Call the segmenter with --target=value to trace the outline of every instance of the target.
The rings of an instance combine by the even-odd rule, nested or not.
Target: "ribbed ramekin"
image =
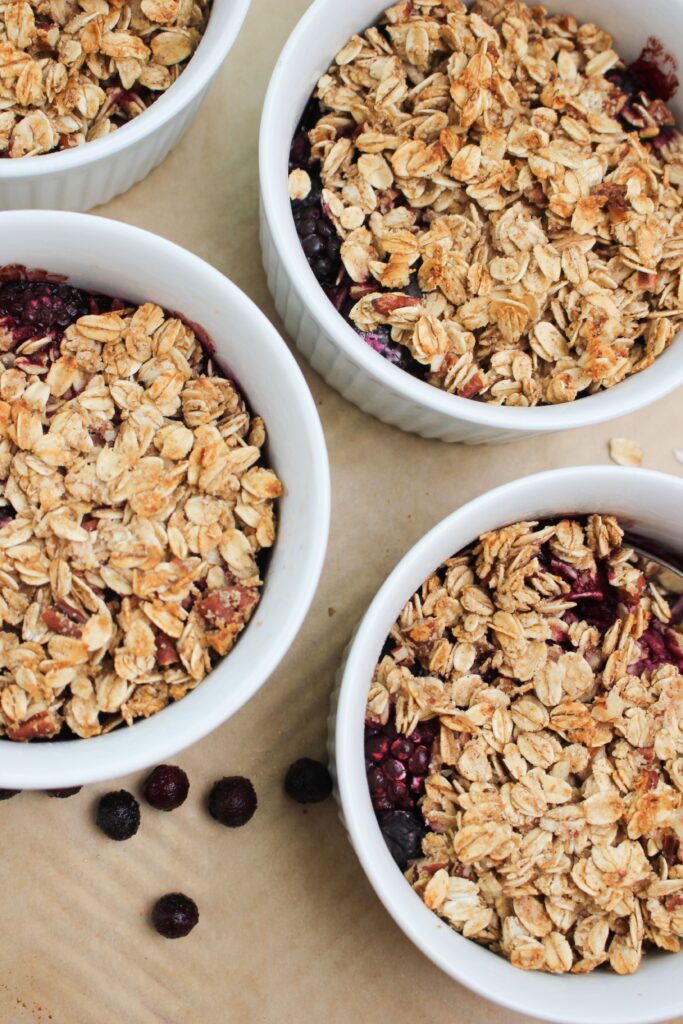
[[[132,187],[160,163],[179,141],[198,111],[207,90],[236,39],[250,5],[250,0],[213,0],[212,11],[203,37],[195,53],[174,84],[141,115],[108,136],[69,150],[32,157],[0,160],[0,211],[34,208],[84,211],[101,204]]]
[[[160,237],[112,220],[78,214],[34,211],[0,214],[0,265],[17,264],[66,275],[73,284],[137,302],[153,301],[201,326],[213,341],[217,360],[240,386],[253,411],[264,418],[268,436],[268,459],[285,486],[285,497],[277,504],[278,534],[264,578],[261,603],[235,647],[190,694],[150,718],[91,739],[24,744],[0,739],[0,787],[17,789],[65,787],[110,778],[157,763],[198,740],[230,717],[260,688],[281,661],[296,636],[313,599],[324,560],[329,526],[330,495],[329,470],[325,442],[316,407],[302,374],[284,341],[257,307],[237,287],[204,261]]]
[[[655,402],[683,382],[683,343],[679,337],[653,366],[609,390],[568,404],[528,409],[500,407],[449,395],[401,370],[363,343],[328,300],[308,266],[295,230],[287,190],[288,150],[302,111],[320,74],[328,67],[336,53],[352,35],[376,21],[386,4],[380,0],[316,0],[295,28],[281,54],[272,75],[263,110],[260,138],[261,234],[264,265],[275,303],[286,329],[313,367],[343,396],[382,421],[423,436],[473,444],[504,441],[601,423]],[[646,4],[639,0],[603,0],[596,6],[592,0],[547,0],[545,7],[557,13],[570,13],[583,21],[596,20],[615,36],[617,50],[627,59],[634,59],[650,35],[657,35],[683,63],[683,0],[659,0]],[[671,105],[680,120],[683,116],[683,106],[678,96]]]
[[[390,629],[406,602],[435,568],[482,533],[516,521],[544,519],[549,516],[597,512],[616,515],[647,543],[648,539],[683,557],[683,536],[680,525],[683,502],[683,479],[660,473],[614,467],[594,466],[555,470],[530,476],[494,489],[458,509],[431,530],[404,556],[376,595],[347,648],[332,701],[329,725],[329,750],[341,814],[352,845],[374,890],[399,926],[427,957],[454,979],[491,1000],[527,1015],[565,1024],[649,1024],[683,1014],[683,989],[679,981],[682,955],[647,953],[637,973],[624,977],[598,970],[588,975],[552,975],[513,968],[508,961],[455,932],[423,904],[392,859],[377,825],[365,776],[364,721],[367,695],[375,666]]]

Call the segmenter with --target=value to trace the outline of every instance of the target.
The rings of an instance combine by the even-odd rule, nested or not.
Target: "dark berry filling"
[[[380,821],[380,828],[386,844],[397,865],[403,870],[407,868],[410,861],[420,857],[422,839],[426,832],[425,825],[418,813],[404,810],[395,810],[387,813]]]
[[[224,825],[232,828],[244,826],[253,816],[257,808],[257,796],[251,781],[245,777],[225,777],[215,782],[209,794],[208,805],[209,812],[214,819]]]
[[[197,925],[199,918],[199,913],[197,905],[191,898],[181,893],[170,893],[157,900],[152,911],[152,922],[157,932],[164,937],[174,939],[186,936]]]
[[[0,801],[8,800],[17,795],[21,792],[20,790],[6,789],[0,789]]]
[[[130,792],[123,790],[107,793],[99,801],[96,816],[96,823],[109,838],[116,841],[123,841],[129,839],[137,833],[140,823],[140,810],[138,802]]]
[[[121,300],[85,291],[60,282],[26,278],[19,268],[9,268],[0,273],[0,358],[5,366],[13,365],[39,374],[46,373],[52,362],[59,358],[59,344],[67,327],[82,316],[108,312],[126,306]]]
[[[56,798],[65,799],[77,794],[81,791],[82,787],[80,786],[75,786],[75,787],[46,790],[46,795]]]
[[[189,791],[189,780],[187,775],[180,767],[167,765],[159,765],[151,773],[146,780],[144,786],[144,794],[147,801],[153,808],[165,811],[171,811],[182,805],[186,799]]]
[[[321,802],[331,795],[333,787],[332,779],[326,766],[322,763],[309,758],[301,758],[291,764],[285,776],[284,787],[287,794],[293,799],[302,804],[315,803]]]
[[[409,861],[419,856],[421,840],[426,831],[419,809],[419,802],[424,793],[424,783],[432,758],[432,748],[439,726],[438,719],[419,723],[409,737],[398,733],[392,715],[385,726],[366,721],[365,732],[365,753],[366,775],[373,807],[389,850],[402,870],[406,868]]]

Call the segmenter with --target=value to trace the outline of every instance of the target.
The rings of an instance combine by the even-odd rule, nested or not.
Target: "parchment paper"
[[[446,513],[486,489],[527,473],[565,464],[608,463],[607,440],[614,436],[630,436],[644,445],[646,466],[681,475],[672,450],[683,447],[682,391],[655,406],[612,424],[501,447],[467,448],[413,437],[382,425],[345,402],[304,365],[323,420],[332,461],[333,519],[328,557],[317,598],[301,634],[275,676],[235,718],[177,759],[191,778],[190,798],[182,808],[168,815],[143,807],[143,824],[136,838],[121,844],[105,840],[92,823],[96,798],[111,787],[138,790],[145,774],[86,789],[66,802],[28,793],[1,804],[0,1023],[5,1024],[233,1024],[469,1024],[509,1024],[521,1020],[452,982],[419,953],[395,926],[367,883],[338,819],[334,800],[304,810],[281,794],[281,778],[291,759],[304,755],[324,758],[328,699],[343,647],[369,600],[401,555]],[[146,181],[97,212],[162,234],[212,262],[251,296],[280,329],[261,268],[257,229],[257,132],[262,98],[277,54],[308,0],[254,0],[242,33],[192,129],[175,152]],[[202,806],[208,785],[219,776],[235,773],[251,776],[259,796],[259,810],[249,826],[231,831],[213,823]],[[200,923],[188,939],[172,942],[158,938],[146,921],[155,897],[176,889],[194,896],[201,911]]]

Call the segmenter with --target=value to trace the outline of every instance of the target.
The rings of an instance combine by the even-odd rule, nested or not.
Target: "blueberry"
[[[180,767],[168,765],[159,765],[151,773],[146,780],[144,786],[144,795],[150,805],[156,809],[167,811],[174,810],[183,804],[187,797],[189,789],[189,781],[186,773]]]
[[[311,267],[316,277],[320,280],[328,280],[334,273],[334,266],[331,260],[326,257],[320,257],[314,259],[311,263]]]
[[[325,252],[326,248],[324,241],[319,236],[313,235],[302,240],[302,247],[307,257],[311,258],[321,256],[321,254]]]
[[[187,936],[199,921],[199,913],[196,903],[189,897],[181,893],[169,893],[159,898],[155,904],[152,913],[152,921],[155,928],[160,935],[170,939],[174,939]]]
[[[317,225],[314,219],[307,218],[298,222],[297,227],[297,232],[301,238],[305,238],[311,235],[315,235]]]
[[[211,816],[222,824],[228,827],[240,827],[246,824],[253,816],[257,808],[257,796],[251,781],[245,777],[236,776],[223,778],[214,783],[209,795],[208,806]]]
[[[336,237],[328,240],[326,247],[327,256],[333,261],[338,260],[340,253],[340,242]]]
[[[118,841],[125,841],[137,833],[140,823],[140,810],[138,802],[132,794],[124,790],[106,793],[99,801],[96,817],[96,823],[109,838]]]
[[[293,799],[300,803],[315,803],[323,801],[332,793],[333,783],[329,772],[326,766],[319,762],[309,758],[301,758],[290,765],[285,777],[284,786],[286,793]]]

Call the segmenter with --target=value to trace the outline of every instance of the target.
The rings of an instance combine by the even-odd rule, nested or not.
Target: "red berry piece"
[[[408,769],[412,775],[417,775],[425,774],[429,766],[430,756],[429,750],[424,746],[418,746],[414,751],[408,760]]]
[[[166,938],[175,939],[187,936],[197,924],[199,919],[199,913],[197,905],[191,898],[181,893],[170,893],[158,899],[154,906],[152,913],[152,923],[159,934]]]
[[[96,823],[111,840],[125,841],[137,833],[140,823],[140,810],[138,802],[132,794],[124,790],[107,793],[99,801],[96,817]]]
[[[223,778],[214,783],[209,795],[208,806],[209,812],[214,819],[228,827],[240,827],[246,824],[253,816],[257,808],[257,796],[251,781],[245,777],[236,776]]]
[[[391,718],[382,728],[373,723],[367,723],[365,747],[367,780],[374,809],[378,816],[397,809],[414,810],[417,806],[417,802],[423,794],[425,777],[428,773],[431,756],[431,747],[439,728],[439,721],[420,722],[409,736],[398,735],[394,722]]]
[[[158,765],[147,778],[144,785],[144,795],[149,804],[156,809],[164,811],[171,811],[182,805],[186,800],[189,790],[189,780],[187,775],[180,767],[168,765]]]
[[[321,802],[331,795],[333,787],[332,779],[326,765],[309,758],[301,758],[290,765],[285,776],[284,787],[287,794],[293,799],[302,804]]]
[[[382,769],[385,777],[392,781],[402,781],[406,776],[406,767],[403,762],[395,758],[388,758],[383,762]],[[410,764],[410,758],[408,763]]]
[[[367,774],[367,779],[371,794],[376,795],[384,794],[385,790],[386,790],[387,780],[384,773],[380,767],[372,767]]]
[[[381,761],[386,755],[389,748],[389,740],[386,736],[376,735],[371,737],[366,741],[365,748],[365,753],[368,758],[374,761]]]
[[[413,745],[409,739],[399,738],[392,743],[390,748],[392,756],[402,761],[407,761],[413,752]]]

